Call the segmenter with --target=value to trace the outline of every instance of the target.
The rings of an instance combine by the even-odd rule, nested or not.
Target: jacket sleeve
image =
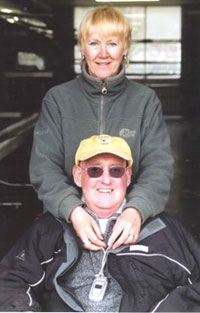
[[[172,156],[169,136],[163,115],[160,102],[155,93],[153,92],[144,111],[143,121],[140,132],[141,130],[140,154],[138,164],[138,170],[136,174],[136,180],[133,186],[131,187],[127,197],[127,202],[126,207],[135,207],[141,212],[144,222],[148,217],[153,216],[163,211],[169,196],[170,186],[173,175],[173,167],[174,161]]]
[[[51,231],[47,229],[39,222],[35,221],[30,229],[17,241],[9,252],[2,260],[0,264],[0,311],[41,311],[39,300],[33,288],[43,288],[44,284],[45,273],[42,264],[52,259],[54,250],[57,249],[56,244],[57,238],[58,238],[56,230],[55,230],[53,238],[50,239],[51,245],[47,245],[48,236],[47,233]]]
[[[153,312],[200,312],[200,244],[181,224],[174,221],[174,231],[179,237],[176,243],[180,245],[177,250],[181,248],[182,254],[182,258],[186,267],[187,267],[190,272],[188,275],[187,281],[183,282],[179,285],[177,284],[176,288],[168,294],[153,308]]]
[[[64,166],[64,149],[63,145],[62,122],[59,108],[51,93],[47,93],[47,94],[43,101],[41,114],[34,131],[34,138],[31,155],[30,164],[30,179],[33,186],[37,193],[39,198],[43,203],[45,209],[52,213],[54,216],[63,218],[67,220],[73,208],[75,208],[83,203],[80,198],[78,190],[73,186],[73,182],[68,179]]]

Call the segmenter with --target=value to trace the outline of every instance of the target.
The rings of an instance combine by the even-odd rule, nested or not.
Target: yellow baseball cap
[[[75,164],[78,165],[80,161],[84,161],[92,157],[102,153],[110,153],[118,156],[122,158],[123,159],[127,160],[129,168],[130,167],[131,167],[133,163],[133,159],[132,157],[131,150],[128,144],[123,138],[119,137],[114,137],[107,135],[104,134],[100,135],[96,135],[81,141],[79,146],[75,155]]]

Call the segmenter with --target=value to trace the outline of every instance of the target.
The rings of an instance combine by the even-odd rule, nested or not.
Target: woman
[[[111,7],[99,7],[89,12],[82,22],[79,31],[79,43],[82,55],[82,72],[79,77],[71,81],[55,87],[48,91],[44,98],[40,117],[35,129],[33,146],[30,165],[30,173],[31,181],[39,197],[43,201],[45,209],[53,214],[64,218],[72,223],[75,230],[87,249],[97,250],[105,246],[98,226],[88,213],[83,209],[84,201],[72,181],[72,169],[75,152],[81,140],[95,134],[107,134],[124,137],[131,147],[134,161],[132,183],[127,197],[127,201],[123,212],[116,223],[108,244],[116,248],[122,244],[133,243],[137,240],[141,225],[148,217],[156,215],[164,209],[168,196],[173,169],[173,159],[171,155],[169,138],[163,117],[160,103],[154,92],[150,89],[127,79],[124,75],[131,41],[131,28],[128,21],[119,10]]]

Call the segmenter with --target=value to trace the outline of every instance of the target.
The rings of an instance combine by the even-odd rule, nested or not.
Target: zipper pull
[[[105,81],[102,86],[101,93],[103,94],[107,94],[108,91],[106,86]]]

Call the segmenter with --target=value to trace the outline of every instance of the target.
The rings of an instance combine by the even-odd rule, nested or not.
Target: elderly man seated
[[[99,225],[103,234],[105,247],[93,252],[83,248],[87,245],[87,239],[83,244],[77,237],[72,225],[60,219],[56,219],[49,213],[35,220],[32,226],[28,231],[13,247],[0,263],[0,311],[17,311],[108,312],[187,311],[200,311],[200,248],[198,244],[179,223],[164,213],[149,220],[143,226],[137,242],[133,244],[134,240],[131,233],[127,234],[126,244],[115,249],[109,245],[109,238],[116,220],[125,205],[126,190],[130,182],[132,165],[133,161],[129,147],[124,139],[103,135],[87,138],[81,142],[76,154],[73,175],[76,185],[81,188],[85,205],[84,207]]]

